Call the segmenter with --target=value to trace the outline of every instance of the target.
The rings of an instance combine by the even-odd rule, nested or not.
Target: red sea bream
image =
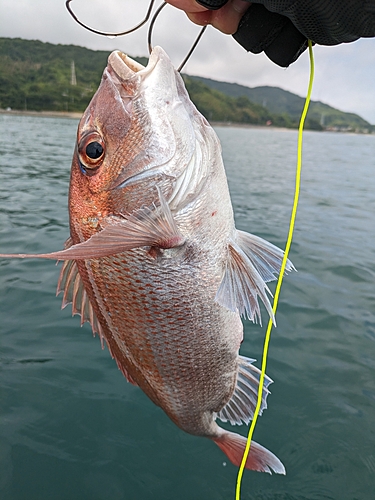
[[[33,257],[64,260],[58,288],[63,294],[63,306],[72,302],[73,314],[80,313],[82,323],[88,321],[106,344],[128,381],[139,386],[156,405],[160,406],[176,425],[190,434],[212,439],[235,465],[240,465],[246,438],[219,427],[218,420],[234,424],[249,423],[255,409],[260,372],[249,358],[238,355],[243,336],[242,315],[253,321],[260,318],[259,297],[272,317],[266,282],[273,280],[280,270],[283,252],[261,238],[236,230],[219,141],[213,129],[190,101],[181,78],[162,49],[155,47],[145,68],[117,50],[111,54],[100,85],[79,124],[76,147],[72,164],[69,199],[70,235],[65,250]],[[253,441],[245,467],[259,471],[285,473],[284,467],[277,456]],[[266,376],[263,392],[262,411],[265,407],[270,379]],[[17,257],[32,257],[21,253]],[[293,267],[288,261],[287,271]]]

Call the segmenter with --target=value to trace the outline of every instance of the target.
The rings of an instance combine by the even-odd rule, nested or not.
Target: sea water
[[[267,371],[273,381],[266,411],[258,421],[253,439],[274,452],[286,466],[286,477],[244,471],[242,500],[374,500],[375,490],[375,136],[305,132],[301,197],[290,257],[298,271],[285,277],[277,317],[277,326],[272,333]],[[89,325],[80,328],[78,317],[72,318],[70,308],[60,311],[61,298],[54,297],[59,270],[52,261],[24,260],[0,260],[0,498],[4,500],[223,500],[233,499],[237,470],[213,442],[191,436],[178,429],[137,387],[127,383],[106,349],[101,350],[99,338],[93,339]],[[67,204],[70,165],[78,120],[0,115],[0,252],[47,252],[60,249],[69,234]],[[237,226],[281,246],[285,244],[293,199],[297,136],[295,131],[248,128],[221,127],[216,129],[221,140]],[[266,322],[263,309],[263,328],[245,321],[245,336],[240,353],[260,361]],[[234,430],[246,434],[246,426]]]

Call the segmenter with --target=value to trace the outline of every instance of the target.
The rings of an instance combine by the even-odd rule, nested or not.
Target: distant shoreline
[[[6,114],[16,116],[14,115],[21,116],[35,116],[39,117],[62,118],[67,118],[80,119],[83,113],[79,112],[70,112],[48,111],[38,111],[16,110],[12,110],[0,109],[0,114]]]
[[[0,114],[5,114],[23,116],[51,117],[58,118],[69,118],[80,119],[83,113],[77,112],[70,112],[48,111],[39,111],[17,110],[10,110],[0,109]],[[235,127],[252,128],[275,128],[271,126],[271,127],[263,125],[241,123],[229,122],[216,122],[214,121],[209,123],[213,126],[226,127],[231,126]]]
[[[10,110],[0,109],[0,114],[6,114],[16,116],[31,116],[53,118],[67,118],[80,119],[83,113],[77,112],[70,112],[48,111],[38,111],[16,110]],[[234,122],[213,121],[209,124],[215,127],[228,127],[251,128],[262,128],[284,130],[295,130],[293,129],[288,129],[281,127],[268,126],[259,124],[238,123]]]
[[[48,111],[38,111],[16,110],[8,110],[0,108],[0,115],[3,114],[15,116],[29,116],[49,118],[57,118],[80,119],[84,112],[70,112]],[[293,128],[278,127],[273,125],[267,125],[231,122],[211,121],[210,124],[213,127],[230,127],[274,130],[293,131],[297,131],[297,129]],[[332,132],[352,134],[363,134],[362,132],[352,131],[354,130],[347,131],[333,130],[327,129],[318,132]],[[363,135],[372,135],[366,133]],[[371,134],[375,136],[375,133]]]

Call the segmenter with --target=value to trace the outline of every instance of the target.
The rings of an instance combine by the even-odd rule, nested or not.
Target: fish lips
[[[130,78],[133,78],[136,73],[140,72],[145,69],[145,67],[125,54],[118,50],[111,53],[108,59],[108,65],[113,71],[121,83],[122,82],[126,81]]]
[[[136,91],[141,84],[142,80],[145,80],[154,70],[159,61],[168,57],[160,47],[155,47],[150,56],[147,66],[144,66],[131,58],[129,56],[118,50],[111,53],[108,58],[108,63],[107,70],[112,80],[117,79],[114,83],[120,84],[125,87],[129,87]]]

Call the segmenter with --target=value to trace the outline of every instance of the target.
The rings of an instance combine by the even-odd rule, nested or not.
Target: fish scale
[[[200,406],[202,401],[213,399],[214,383],[209,385],[205,382],[207,368],[212,374],[213,381],[219,381],[225,365],[222,353],[216,363],[212,361],[212,349],[210,345],[215,344],[217,352],[227,353],[229,344],[233,344],[233,336],[229,332],[228,339],[217,337],[208,318],[216,324],[225,318],[216,318],[209,307],[217,308],[217,315],[232,316],[232,312],[220,308],[214,301],[203,301],[199,289],[206,287],[205,278],[201,284],[197,279],[196,266],[186,261],[185,266],[195,271],[193,278],[196,292],[192,296],[186,273],[180,266],[172,272],[167,268],[162,276],[159,267],[153,258],[147,258],[147,251],[142,250],[136,255],[132,252],[121,257],[105,258],[99,269],[91,268],[92,277],[101,296],[107,295],[105,304],[108,308],[105,315],[109,315],[113,341],[121,348],[120,341],[124,342],[140,365],[151,369],[154,379],[147,381],[153,385],[173,388],[169,392],[174,398],[177,387],[177,397],[181,399],[181,387],[190,384],[190,393],[186,395],[187,404],[194,413],[194,403]],[[229,395],[223,395],[223,386],[218,382],[219,401],[223,402]],[[236,359],[240,338],[237,345],[233,346],[230,362]],[[108,295],[106,285],[110,280],[112,289],[117,291]],[[181,297],[181,288],[191,293],[189,297]],[[176,344],[183,353],[179,360],[176,356]],[[190,331],[186,333],[186,319],[188,315],[190,323]],[[107,270],[120,269],[109,278]],[[118,363],[126,365],[126,359],[117,359]],[[234,372],[232,386],[236,382]],[[206,340],[202,346],[202,336]],[[220,340],[224,345],[220,349]],[[158,294],[158,288],[163,292]],[[142,381],[136,381],[142,386]],[[151,291],[146,293],[147,287]],[[173,401],[172,406],[177,406]]]

